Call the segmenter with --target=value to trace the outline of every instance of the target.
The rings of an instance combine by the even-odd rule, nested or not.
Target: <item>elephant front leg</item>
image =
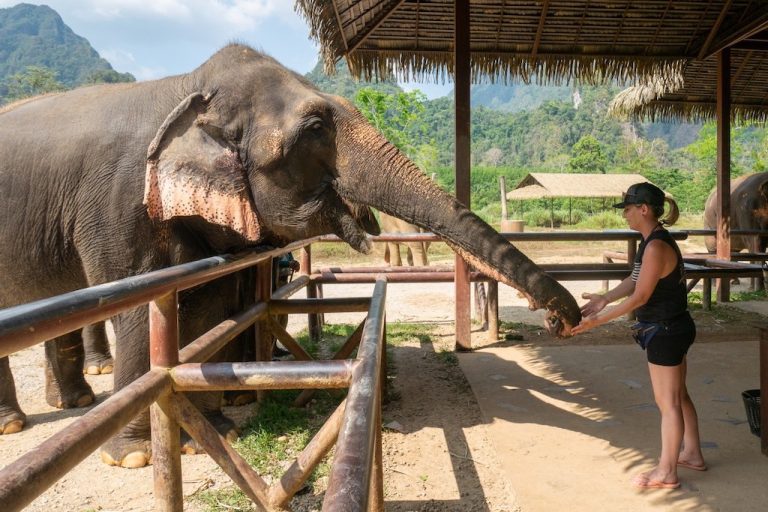
[[[15,383],[10,369],[8,356],[0,359],[0,434],[11,434],[16,433],[22,430],[26,422],[26,416],[21,410],[18,403],[15,390]]]
[[[85,347],[85,360],[84,373],[91,375],[108,374],[112,373],[114,364],[110,349],[104,321],[98,323],[89,325],[83,328],[83,339]]]
[[[49,405],[62,409],[88,406],[94,402],[95,396],[90,386],[83,377],[84,349],[80,332],[74,332],[49,341],[45,342],[46,364],[45,374],[46,378],[46,400]]]
[[[129,385],[149,370],[149,331],[148,308],[144,306],[127,311],[113,318],[116,340],[116,348],[114,372],[114,389],[115,393]],[[139,468],[149,464],[151,457],[151,447],[149,413],[145,410],[136,417],[102,447],[100,453],[102,461],[110,465],[132,468]]]

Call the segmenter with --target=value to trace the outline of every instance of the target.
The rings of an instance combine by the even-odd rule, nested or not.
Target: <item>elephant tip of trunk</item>
[[[581,312],[574,300],[572,304],[567,300],[565,304],[550,304],[547,308],[547,315],[545,319],[545,329],[552,335],[558,338],[567,338],[573,336],[572,329],[581,322]]]

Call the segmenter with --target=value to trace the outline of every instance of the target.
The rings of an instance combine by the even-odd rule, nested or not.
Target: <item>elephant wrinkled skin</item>
[[[433,183],[343,99],[320,92],[305,79],[251,48],[235,44],[225,47],[191,73],[154,81],[93,86],[45,96],[8,106],[0,114],[0,307],[11,306],[257,244],[281,245],[317,235],[334,233],[360,252],[371,250],[367,234],[379,232],[370,206],[441,235],[472,266],[524,292],[533,308],[548,309],[547,326],[556,335],[567,335],[580,319],[579,308],[571,295],[483,221]],[[79,332],[46,343],[49,402],[59,407],[83,406],[94,397],[82,374],[83,342]],[[114,381],[118,391],[148,370],[148,308],[137,308],[114,317],[116,344]],[[180,298],[181,342],[188,342],[238,306],[227,279],[185,292]],[[105,461],[135,467],[149,461],[147,414],[139,417],[101,449]],[[0,361],[0,426],[12,433],[25,424],[6,357]],[[230,426],[220,418],[220,396],[198,400],[198,406],[225,431]]]
[[[730,196],[731,230],[768,230],[768,172],[762,172],[738,177],[730,181],[731,198]],[[731,251],[740,251],[745,249],[749,252],[765,252],[768,241],[764,236],[731,236]],[[706,202],[704,213],[704,223],[706,229],[717,229],[716,190],[712,190]],[[716,252],[716,237],[705,237],[705,244],[709,252]]]

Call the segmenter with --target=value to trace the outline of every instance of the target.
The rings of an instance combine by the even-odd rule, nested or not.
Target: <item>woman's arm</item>
[[[589,316],[594,315],[600,312],[609,304],[621,298],[631,295],[634,290],[635,284],[631,277],[627,277],[615,287],[604,294],[584,293],[581,298],[589,299],[588,303],[581,307],[582,316]]]
[[[605,301],[614,300],[629,295],[626,300],[614,306],[603,310],[604,306],[591,313],[599,305],[599,301],[595,301],[594,308],[587,308],[595,299],[581,309],[588,314],[582,319],[580,324],[572,329],[572,334],[578,334],[626,314],[643,305],[648,301],[659,280],[665,274],[666,261],[672,252],[672,257],[676,257],[672,248],[660,240],[653,240],[646,246],[643,258],[643,262],[638,280],[633,286],[626,281],[631,282],[631,278],[627,278],[616,287],[603,296]]]

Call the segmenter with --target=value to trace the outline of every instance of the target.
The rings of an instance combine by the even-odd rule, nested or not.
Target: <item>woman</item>
[[[670,200],[670,214],[662,221],[658,220],[664,212],[664,192],[650,183],[638,183],[629,188],[622,202],[613,206],[621,208],[630,228],[641,233],[642,239],[635,260],[632,275],[605,294],[584,294],[589,302],[581,308],[583,319],[573,330],[573,334],[579,334],[635,310],[638,322],[633,328],[635,339],[647,353],[648,364],[655,400],[661,413],[661,454],[658,464],[652,470],[637,476],[633,481],[640,488],[676,488],[680,486],[677,474],[677,466],[702,471],[707,469],[700,447],[697,413],[686,388],[686,354],[695,337],[696,331],[694,323],[687,309],[687,293],[683,272],[683,260],[678,246],[662,224],[674,224],[678,216],[677,206]],[[623,297],[629,298],[607,309],[607,305]]]

